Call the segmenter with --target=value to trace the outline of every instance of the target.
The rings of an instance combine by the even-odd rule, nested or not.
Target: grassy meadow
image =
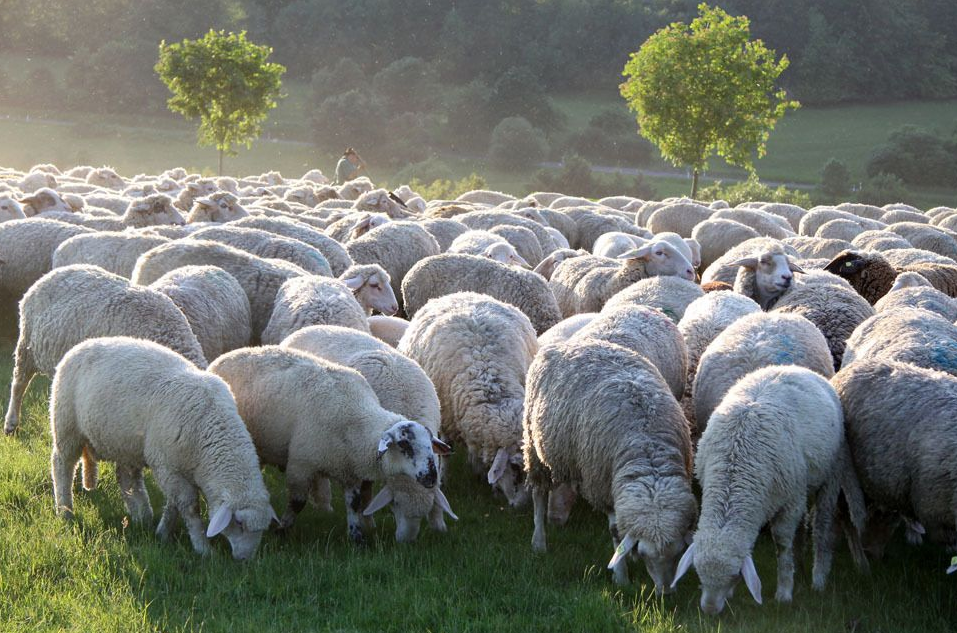
[[[357,550],[348,543],[341,500],[332,516],[307,508],[287,536],[266,535],[256,558],[243,564],[232,560],[225,539],[214,539],[214,555],[205,559],[194,555],[184,531],[171,544],[160,543],[149,530],[128,525],[111,466],[103,464],[99,488],[92,492],[76,492],[76,521],[67,524],[54,516],[49,472],[48,379],[37,378],[28,392],[21,429],[15,438],[0,437],[0,631],[473,631],[525,631],[760,632],[945,632],[957,628],[957,582],[943,573],[949,557],[937,547],[894,545],[867,577],[856,573],[846,552],[839,553],[828,587],[821,595],[810,590],[810,554],[803,556],[808,569],[797,572],[794,605],[774,603],[775,565],[771,537],[762,535],[754,556],[764,584],[764,606],[759,606],[741,589],[720,618],[706,618],[697,609],[697,579],[690,571],[675,595],[656,600],[641,564],[631,563],[632,586],[617,588],[604,567],[612,552],[604,518],[580,503],[565,528],[549,527],[549,554],[537,555],[531,552],[532,510],[510,510],[491,496],[489,487],[471,476],[462,454],[454,456],[446,494],[460,518],[444,536],[424,529],[413,545],[396,545],[392,515],[380,512],[372,544]],[[12,368],[10,340],[0,344],[0,400],[5,408]],[[284,507],[283,477],[270,469],[266,475],[276,508]],[[162,496],[149,482],[155,511],[159,511]]]

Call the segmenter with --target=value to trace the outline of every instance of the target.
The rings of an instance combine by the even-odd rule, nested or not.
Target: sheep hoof
[[[16,430],[16,425],[5,424],[4,429],[4,434],[8,436],[12,436],[15,434]]]
[[[792,600],[792,593],[790,590],[786,590],[779,588],[776,592],[775,596],[775,600],[782,603],[790,603]]]

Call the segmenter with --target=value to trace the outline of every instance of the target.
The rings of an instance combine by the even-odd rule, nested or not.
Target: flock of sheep
[[[274,172],[247,178],[204,178],[181,169],[124,179],[108,168],[36,166],[28,173],[0,169],[0,310],[19,310],[19,335],[5,432],[17,430],[23,395],[34,374],[51,375],[52,483],[57,511],[70,516],[76,464],[82,463],[84,489],[96,486],[98,460],[115,461],[120,490],[133,522],[153,521],[142,472],[148,466],[166,501],[155,533],[166,539],[182,517],[196,552],[209,552],[208,538],[224,534],[236,558],[249,558],[272,522],[287,530],[307,503],[331,512],[331,481],[344,489],[349,537],[361,543],[378,509],[392,508],[398,542],[416,539],[422,517],[438,532],[455,512],[442,491],[444,459],[453,444],[466,451],[470,467],[513,506],[534,503],[533,549],[546,550],[546,523],[564,524],[578,496],[607,517],[614,550],[609,566],[617,583],[628,583],[627,560],[641,558],[659,593],[669,592],[692,566],[702,581],[701,610],[719,613],[740,579],[759,603],[763,592],[750,552],[765,524],[777,543],[777,600],[792,598],[796,534],[805,528],[813,539],[813,587],[824,588],[837,542],[844,539],[860,570],[878,558],[899,525],[913,543],[923,538],[954,547],[957,498],[957,209],[851,204],[809,209],[777,203],[705,204],[687,199],[647,201],[621,196],[596,201],[540,191],[521,199],[491,191],[472,191],[452,200],[424,200],[405,186],[386,192],[363,177],[335,188],[316,170],[292,181]],[[290,499],[281,516],[274,512],[259,468],[266,463],[283,469]],[[205,527],[199,512],[200,492],[210,512]]]

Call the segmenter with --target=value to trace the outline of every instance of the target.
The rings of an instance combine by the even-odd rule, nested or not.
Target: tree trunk
[[[220,178],[223,174],[223,162],[224,150],[219,148],[218,176],[219,174]]]
[[[696,200],[698,187],[699,177],[699,170],[696,168],[693,169],[692,183],[691,198]]]

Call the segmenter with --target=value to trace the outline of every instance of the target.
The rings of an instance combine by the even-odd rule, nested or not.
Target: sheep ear
[[[362,287],[364,283],[364,278],[361,276],[355,276],[341,281],[351,290],[355,291]]]
[[[394,441],[392,437],[388,433],[380,439],[378,446],[377,459],[381,458],[387,451]]]
[[[451,446],[445,442],[437,438],[433,437],[431,441],[433,451],[436,455],[443,456],[451,455],[453,451]]]
[[[211,518],[208,527],[206,535],[209,538],[216,536],[224,530],[228,525],[232,516],[232,511],[226,504],[222,504],[216,511]]]
[[[648,243],[636,249],[631,250],[617,256],[617,259],[647,259],[650,257],[652,250],[652,244]]]
[[[372,516],[377,511],[385,507],[392,502],[393,498],[391,490],[387,487],[383,487],[375,497],[370,502],[363,512],[363,516]]]
[[[520,255],[516,253],[514,258],[517,263],[522,267],[530,269],[531,267],[527,260],[526,260]]]
[[[789,257],[787,259],[789,268],[792,272],[805,273],[805,271]]]
[[[281,521],[274,509],[270,504],[269,510],[271,518],[271,522],[272,521],[278,524],[281,524]]]
[[[670,587],[674,588],[679,579],[690,569],[693,564],[694,548],[694,543],[692,542],[685,551],[678,563],[673,581]]]
[[[442,491],[439,487],[435,487],[435,501],[443,511],[449,515],[454,520],[458,520],[457,515],[453,512],[447,499]]]
[[[508,454],[504,448],[499,448],[495,456],[492,464],[488,472],[488,484],[495,484],[503,475],[508,464]]]
[[[741,573],[747,587],[752,596],[758,604],[762,604],[761,591],[761,582],[750,554],[745,559],[741,569]]]
[[[947,568],[945,573],[948,574],[952,574],[956,572],[957,572],[957,561],[954,560],[956,559],[952,559],[952,564]]]
[[[635,545],[637,541],[633,535],[628,534],[619,544],[614,553],[607,566],[608,569],[613,569],[630,551]]]
[[[733,266],[742,267],[746,268],[753,269],[757,268],[758,264],[758,259],[755,257],[746,257],[734,261],[727,264],[729,266]]]

